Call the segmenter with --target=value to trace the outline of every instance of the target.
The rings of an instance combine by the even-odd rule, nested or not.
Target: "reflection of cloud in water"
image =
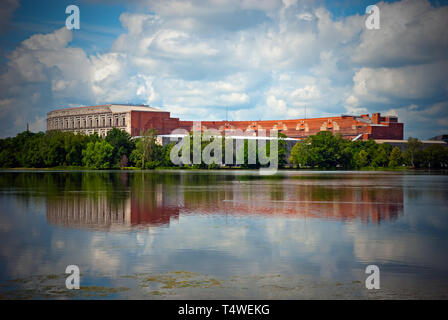
[[[441,213],[440,201],[430,206],[433,192],[420,191],[420,197],[407,197],[409,185],[404,188],[403,179],[385,176],[373,181],[364,178],[332,181],[283,179],[275,180],[236,180],[228,175],[187,177],[183,174],[136,176],[120,173],[120,177],[129,176],[111,184],[112,188],[96,182],[88,191],[82,183],[66,183],[67,177],[62,178],[56,193],[44,192],[35,198],[46,205],[46,221],[41,217],[42,211],[34,213],[32,204],[25,208],[22,201],[15,199],[7,206],[14,215],[1,215],[2,223],[14,226],[1,234],[6,244],[0,248],[0,260],[6,262],[1,278],[63,272],[68,264],[78,264],[88,277],[104,276],[110,286],[121,286],[120,275],[154,274],[180,270],[193,271],[231,281],[232,276],[278,274],[289,277],[300,285],[302,276],[317,286],[325,279],[350,285],[353,280],[363,281],[365,265],[379,263],[385,279],[393,273],[399,290],[403,285],[405,276],[394,272],[405,266],[414,279],[406,278],[408,286],[414,286],[414,281],[424,267],[443,279],[441,269],[447,267],[445,251],[447,220]],[[269,292],[277,292],[279,297],[299,297],[313,291],[286,288],[290,281],[266,284],[252,279],[245,284],[250,289],[243,291],[241,281],[227,291],[229,295],[245,297],[269,296]],[[190,291],[183,291],[168,297],[192,297]],[[129,296],[141,297],[141,293],[130,290]],[[211,291],[209,296],[223,297],[218,291]],[[208,296],[198,289],[194,294]],[[13,228],[24,236],[18,238]],[[66,184],[68,191],[61,191]],[[47,187],[44,182],[40,188]]]
[[[89,263],[95,267],[95,272],[115,276],[119,274],[121,265],[120,258],[118,255],[114,254],[112,250],[108,250],[108,243],[107,238],[102,237],[98,236],[92,236],[90,246],[90,256],[88,257]]]

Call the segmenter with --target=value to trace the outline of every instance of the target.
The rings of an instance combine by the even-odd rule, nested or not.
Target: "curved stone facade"
[[[101,136],[106,136],[108,131],[109,131],[113,128],[118,128],[126,131],[131,135],[131,110],[142,110],[152,112],[157,109],[144,106],[110,105],[102,105],[100,106],[79,107],[62,109],[52,111],[47,114],[47,130],[55,130],[79,132],[90,134],[96,133]]]

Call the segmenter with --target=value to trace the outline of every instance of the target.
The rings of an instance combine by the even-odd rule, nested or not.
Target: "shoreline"
[[[153,172],[176,171],[198,171],[202,172],[231,171],[253,171],[255,172],[261,170],[258,168],[242,168],[238,167],[218,168],[209,169],[205,168],[179,167],[159,167],[152,169],[143,169],[135,167],[114,168],[108,169],[96,169],[85,167],[70,167],[72,166],[65,167],[59,166],[57,167],[33,168],[20,167],[12,168],[0,168],[0,172],[8,172],[21,171],[25,172],[46,171],[59,171],[68,172],[72,171],[95,172],[127,172],[131,171],[142,172]],[[435,173],[443,173],[448,174],[448,169],[439,169],[417,168],[406,167],[390,168],[387,167],[354,169],[324,168],[300,168],[286,167],[284,168],[278,168],[279,172],[291,171],[296,172],[385,172],[383,171],[392,172],[406,172],[410,173],[415,172],[422,173],[426,172]]]

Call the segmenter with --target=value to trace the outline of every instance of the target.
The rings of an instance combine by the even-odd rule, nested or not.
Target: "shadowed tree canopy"
[[[105,139],[113,148],[112,163],[114,167],[120,167],[120,162],[122,162],[124,157],[129,158],[131,154],[135,147],[135,142],[132,140],[130,135],[125,131],[117,128],[113,128],[113,129],[109,131]]]

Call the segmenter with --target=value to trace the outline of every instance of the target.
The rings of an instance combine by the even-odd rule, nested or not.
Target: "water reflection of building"
[[[392,221],[403,213],[403,190],[399,188],[376,188],[371,186],[365,187],[350,187],[340,188],[305,185],[295,185],[278,183],[271,185],[271,190],[267,191],[265,185],[236,186],[234,190],[228,191],[215,201],[208,203],[186,196],[185,205],[180,213],[199,213],[206,214],[210,212],[223,213],[230,215],[257,215],[291,217],[304,217],[343,221],[354,220],[359,220],[365,223],[373,223],[378,224],[383,221]]]
[[[121,198],[103,193],[93,194],[71,193],[63,197],[51,197],[47,199],[47,221],[57,225],[105,230],[118,230],[138,225],[159,226],[169,225],[173,220],[178,220],[179,215],[199,214],[204,215],[240,215],[295,217],[345,221],[350,220],[359,220],[365,223],[377,223],[394,220],[403,213],[403,190],[399,188],[384,188],[368,186],[327,186],[304,183],[278,182],[269,184],[248,182],[246,183],[229,183],[225,188],[215,189],[209,185],[193,186],[155,184],[137,188],[131,188],[130,192],[123,192]]]
[[[78,227],[85,228],[102,229],[106,230],[119,228],[123,226],[131,224],[131,207],[129,198],[124,200],[111,202],[105,195],[100,194],[94,195],[74,194],[62,197],[52,198],[48,198],[46,202],[46,211],[47,221],[50,223],[67,227]]]
[[[145,198],[141,199],[133,197],[131,197],[131,224],[134,225],[168,225],[173,219],[177,220],[179,216],[179,207],[174,204],[170,204],[165,202],[166,196],[161,192],[156,194],[156,199],[151,199]]]
[[[121,199],[114,199],[103,194],[91,195],[75,194],[59,198],[48,198],[46,209],[47,221],[52,224],[59,225],[66,227],[75,227],[102,230],[119,230],[123,228],[127,228],[136,225],[142,225],[157,226],[168,225],[173,219],[177,219],[179,215],[179,207],[168,202],[164,201],[163,192],[152,194],[156,197],[151,196],[143,197],[132,196]]]

